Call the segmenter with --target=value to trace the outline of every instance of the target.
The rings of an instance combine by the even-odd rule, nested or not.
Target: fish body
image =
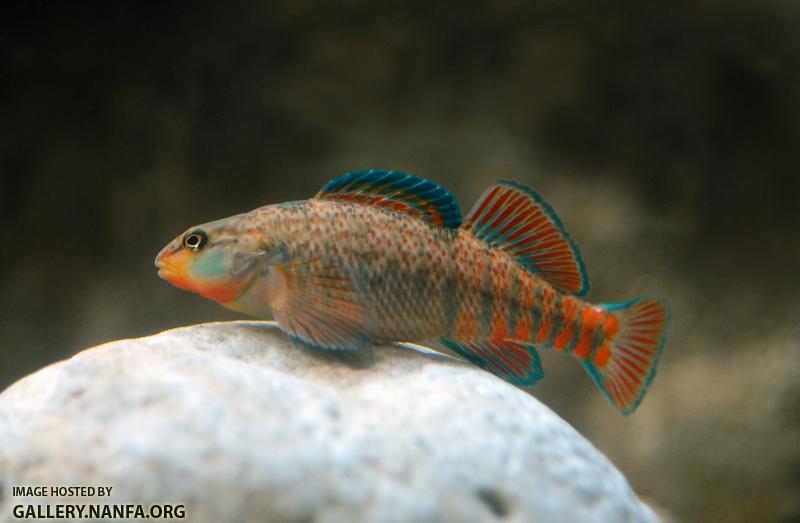
[[[519,386],[532,386],[544,377],[537,349],[551,349],[569,354],[581,362],[612,404],[627,415],[637,407],[652,377],[663,346],[669,315],[667,301],[658,297],[641,298],[622,304],[594,305],[582,299],[589,286],[581,255],[551,208],[533,191],[514,182],[499,182],[487,190],[461,225],[460,211],[452,194],[433,183],[397,171],[356,171],[331,181],[311,200],[269,205],[244,214],[192,228],[165,247],[155,260],[161,276],[175,285],[217,301],[226,307],[262,318],[273,317],[289,335],[311,345],[332,350],[354,350],[381,340],[416,342],[438,338],[449,350]]]

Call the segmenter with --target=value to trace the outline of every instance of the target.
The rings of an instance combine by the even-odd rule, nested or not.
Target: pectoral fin
[[[312,261],[300,263],[275,266],[275,285],[271,306],[276,321],[289,335],[315,347],[334,350],[355,350],[374,342],[374,333],[370,327],[366,312],[353,282],[339,270],[320,261]]]

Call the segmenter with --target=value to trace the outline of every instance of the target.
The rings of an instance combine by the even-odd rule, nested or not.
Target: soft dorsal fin
[[[315,195],[315,199],[332,200],[378,206],[418,217],[434,225],[449,228],[458,228],[461,222],[461,214],[457,200],[450,192],[433,182],[398,171],[369,170],[350,172],[329,182]]]
[[[512,181],[498,181],[483,194],[466,218],[465,228],[481,240],[514,256],[524,267],[544,279],[558,290],[581,296],[588,292],[589,284],[587,274],[577,247],[563,227],[552,208],[536,193],[528,187]]]

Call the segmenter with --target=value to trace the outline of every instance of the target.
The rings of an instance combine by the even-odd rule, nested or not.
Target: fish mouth
[[[158,271],[158,277],[164,278],[165,274],[170,272],[163,261],[161,252],[155,259],[154,264]]]
[[[187,278],[185,272],[170,266],[165,265],[162,261],[162,263],[157,263],[158,272],[157,270],[158,277],[177,287],[193,292],[196,292],[196,288]]]
[[[158,257],[155,261],[155,265],[158,270],[157,273],[160,278],[164,279],[169,281],[181,275],[183,271],[171,264],[165,262],[162,257]]]
[[[177,276],[177,272],[174,267],[165,261],[165,253],[162,251],[155,259],[154,264],[158,271],[158,276],[163,279],[168,280]]]

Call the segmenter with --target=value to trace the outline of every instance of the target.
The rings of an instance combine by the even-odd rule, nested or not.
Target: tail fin
[[[586,360],[583,364],[598,386],[613,405],[625,415],[632,413],[638,406],[655,375],[656,367],[663,349],[670,317],[669,303],[664,297],[641,297],[621,304],[606,304],[602,306],[617,319],[617,331],[591,360]]]

